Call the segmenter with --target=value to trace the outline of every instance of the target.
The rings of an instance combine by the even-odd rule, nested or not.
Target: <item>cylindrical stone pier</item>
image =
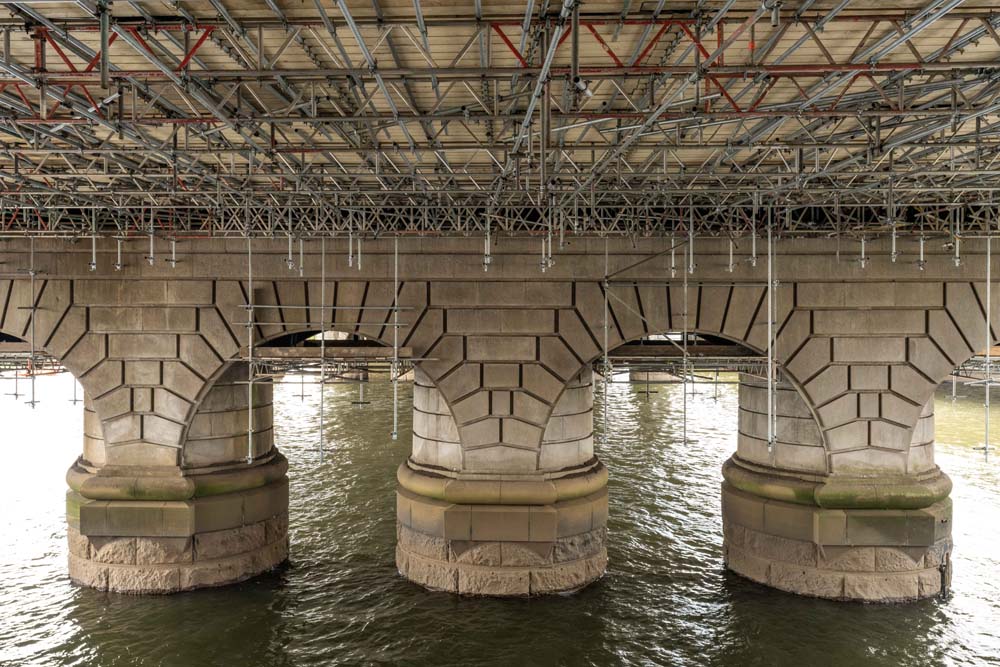
[[[474,470],[467,465],[455,422],[441,394],[419,368],[415,370],[412,456],[398,468],[396,565],[403,576],[428,588],[473,595],[518,596],[574,591],[601,577],[606,567],[607,471],[593,454],[593,388],[591,371],[587,368],[570,382],[553,408],[536,455],[536,468],[530,472],[496,459],[484,470],[479,456]],[[492,414],[511,414],[510,406],[494,400]]]
[[[769,453],[767,445],[767,380],[744,374],[740,376],[738,451],[723,467],[722,502],[726,567],[754,581],[793,593],[825,598],[874,602],[907,601],[936,595],[950,587],[951,516],[950,481],[933,462],[933,397],[924,408],[913,431],[908,453],[906,475],[890,472],[880,465],[878,448],[859,448],[850,471],[831,471],[823,436],[812,413],[793,386],[779,381],[775,393],[775,445]]]
[[[84,453],[67,472],[67,504],[70,578],[81,585],[119,593],[166,593],[238,582],[271,569],[288,559],[287,514],[288,501],[287,462],[272,444],[272,384],[267,380],[254,384],[252,462],[248,463],[247,366],[236,362],[208,390],[189,425],[184,448],[176,450],[139,442],[107,447],[90,396],[85,397],[84,426]],[[161,389],[133,388],[132,406],[138,412],[152,407],[152,401],[170,401],[172,397]]]

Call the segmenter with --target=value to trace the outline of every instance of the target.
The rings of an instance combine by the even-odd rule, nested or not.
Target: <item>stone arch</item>
[[[775,289],[775,353],[783,382],[792,387],[819,428],[819,437],[828,454],[826,465],[811,472],[851,472],[855,456],[884,458],[886,467],[904,475],[932,464],[927,456],[910,465],[910,447],[930,444],[927,428],[933,391],[953,368],[985,348],[985,285],[977,282],[938,282],[939,290],[899,283],[885,283],[864,288],[842,283],[783,283]],[[684,318],[683,286],[619,282],[609,287],[608,345],[610,349],[651,334],[687,330],[732,340],[762,354],[766,346],[766,287],[762,285],[701,284],[688,287],[688,318]],[[560,342],[579,357],[580,367],[601,358],[605,300],[601,283],[578,283],[571,317],[560,319]],[[1000,290],[994,290],[992,312],[1000,314]],[[990,338],[997,342],[1000,326],[993,324]]]
[[[99,466],[105,463],[100,423],[92,398],[94,394],[105,390],[113,391],[114,368],[106,364],[104,359],[105,341],[88,330],[89,318],[86,308],[74,305],[74,280],[52,280],[39,277],[34,282],[34,295],[30,278],[0,280],[0,334],[27,343],[34,337],[35,350],[53,358],[66,369],[83,388],[84,424],[84,461]]]
[[[243,464],[249,457],[256,459],[272,451],[274,442],[272,409],[273,389],[271,380],[263,380],[254,383],[252,406],[253,414],[250,424],[247,419],[248,397],[247,381],[249,371],[243,347],[239,347],[230,359],[222,360],[208,377],[194,400],[181,437],[180,465],[184,468]],[[265,336],[255,341],[254,346],[264,349],[269,345],[283,339],[320,334],[319,328],[306,326],[288,327],[283,325],[280,330],[269,330]],[[326,330],[353,335],[357,332],[345,327],[331,327]],[[380,345],[386,346],[385,341],[375,339]],[[253,426],[253,435],[248,431],[251,422]]]
[[[254,324],[254,346],[263,346],[282,337],[319,333],[320,327],[314,324],[326,320],[325,330],[361,336],[388,346],[392,344],[390,307],[393,302],[392,283],[367,280],[328,280],[325,292],[326,303],[322,304],[323,290],[318,281],[299,279],[280,280],[263,278],[253,281]],[[202,382],[189,398],[190,408],[185,416],[176,415],[182,426],[178,441],[183,453],[193,428],[197,438],[205,437],[212,441],[212,434],[203,434],[198,423],[207,414],[219,414],[218,409],[227,412],[242,402],[236,395],[234,368],[245,357],[247,310],[250,301],[249,284],[244,280],[215,280],[211,289],[213,337],[208,347],[192,341],[186,353],[202,361],[196,371]],[[222,436],[232,450],[239,438],[247,439],[245,423],[242,435],[238,435],[235,422],[226,428],[218,424],[225,432]],[[260,408],[270,404],[270,396],[254,397]],[[206,418],[218,422],[236,418],[216,416]],[[271,429],[270,419],[261,421],[262,428]],[[221,439],[217,444],[220,455],[224,449]],[[323,306],[336,307],[324,315]]]
[[[545,425],[536,451],[527,449],[521,450],[529,460],[522,466],[524,472],[555,473],[585,464],[594,458],[593,439],[593,378],[589,367],[585,367],[563,387],[555,402],[543,416]],[[453,473],[466,469],[468,462],[452,407],[429,375],[417,366],[414,371],[414,414],[412,462]],[[492,401],[491,414],[509,415],[514,413],[513,404],[517,395],[511,390],[492,391],[486,401]],[[500,401],[510,402],[501,407]]]
[[[710,285],[699,284],[688,287],[688,316],[684,312],[684,287],[680,285],[655,285],[625,282],[609,286],[608,311],[608,351],[653,335],[687,332],[712,336],[738,344],[762,356],[767,354],[766,309],[767,289],[762,285],[744,285],[732,284]],[[599,283],[579,283],[576,287],[574,307],[570,318],[560,318],[560,340],[578,359],[580,368],[589,367],[603,356],[604,314],[604,286]],[[798,332],[802,318],[794,309],[794,284],[775,291],[775,357],[778,361],[802,344]],[[796,393],[813,419],[820,424],[814,407],[795,374],[779,367],[781,380]],[[820,444],[827,445],[820,429]]]

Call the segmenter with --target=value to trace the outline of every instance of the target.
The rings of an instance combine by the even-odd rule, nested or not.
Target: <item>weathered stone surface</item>
[[[818,568],[846,572],[872,572],[876,570],[876,548],[872,547],[830,546],[825,546],[819,549]]]
[[[274,517],[267,521],[233,530],[197,535],[193,538],[147,537],[131,537],[127,538],[74,536],[75,530],[69,529],[71,544],[76,544],[70,554],[70,577],[79,584],[114,592],[135,594],[166,593],[208,586],[216,586],[243,580],[271,569],[288,558],[287,517]],[[80,555],[82,542],[86,543],[88,555]]]
[[[776,561],[770,563],[768,578],[768,585],[787,591],[805,595],[829,598],[838,598],[843,597],[844,576],[842,573],[819,570],[815,568]]]
[[[921,548],[907,548],[903,547],[895,548],[875,548],[875,570],[890,572],[910,571],[921,568],[923,561],[923,555],[927,549]]]
[[[545,505],[515,505],[493,504],[452,505],[419,495],[409,489],[415,480],[408,480],[397,492],[397,567],[403,576],[434,589],[456,591],[464,594],[506,596],[573,590],[600,577],[606,564],[605,530],[607,494],[605,489],[571,500]],[[530,497],[534,487],[527,481],[482,481],[462,480],[462,493],[498,502],[504,497],[503,488],[519,497]],[[416,527],[418,521],[438,530],[438,516],[444,517],[444,542],[447,546],[447,558],[442,558],[440,539]],[[567,515],[563,525],[574,530],[557,539],[559,518],[565,511]],[[414,520],[414,511],[433,514],[434,521]],[[585,518],[586,530],[577,530],[577,513]],[[557,549],[563,562],[554,560]]]
[[[449,559],[449,544],[444,538],[431,536],[411,529],[404,525],[398,524],[398,541],[401,547],[409,551],[428,558],[444,561]]]
[[[530,572],[525,569],[497,569],[481,567],[458,568],[458,592],[465,594],[496,596],[512,596],[527,595],[531,592],[530,585]]]
[[[415,582],[433,590],[438,590],[454,592],[458,592],[458,569],[456,565],[429,560],[407,552],[403,549],[398,549],[396,553],[402,552],[406,554],[405,563],[405,576]]]
[[[201,562],[197,562],[181,571],[178,584],[181,589],[188,589],[210,587],[223,585],[243,580],[262,571],[256,567],[255,559],[253,554],[243,554],[232,558]]]
[[[268,544],[287,539],[288,531],[288,516],[286,511],[265,521],[265,538]]]
[[[757,531],[747,530],[744,545],[747,550],[762,558],[772,560],[779,560],[789,563],[812,567],[816,565],[817,559],[816,546],[811,542],[790,539]]]
[[[567,537],[558,538],[555,543],[554,554],[554,561],[558,563],[588,558],[599,553],[605,548],[606,538],[606,529],[602,527],[594,530]]]
[[[209,532],[195,535],[194,545],[197,560],[226,557],[249,552],[262,547],[266,544],[266,534],[263,522],[239,528]]]
[[[919,597],[924,598],[940,594],[943,587],[947,588],[950,584],[949,572],[943,573],[935,569],[920,571],[918,575],[919,579],[919,584],[918,591]]]
[[[940,541],[924,551],[923,564],[925,568],[936,568],[948,564],[950,558],[951,546],[951,541],[949,539]]]
[[[70,554],[86,559],[90,557],[90,540],[87,536],[82,535],[74,528],[71,525],[67,530],[68,550]]]
[[[606,566],[606,554],[600,554],[589,559],[560,564],[547,568],[532,569],[530,579],[530,592],[536,594],[541,594],[572,591],[591,583],[602,575]]]
[[[728,543],[724,548],[725,560],[727,567],[734,572],[759,583],[765,584],[769,583],[769,573],[771,561],[756,557],[745,550]]]
[[[553,563],[553,544],[542,542],[503,542],[501,546],[501,564],[505,567],[531,567],[547,565]]]
[[[82,557],[77,556],[71,553],[69,557],[69,575],[72,581],[78,584],[99,590],[108,590],[108,566],[104,564],[98,563]]]
[[[480,566],[501,566],[501,542],[474,542],[452,541],[448,544],[450,548],[449,560],[457,563]]]
[[[95,536],[90,539],[91,545],[90,558],[96,562],[115,564],[134,564],[136,560],[136,538],[102,537]]]
[[[175,592],[181,588],[181,570],[176,567],[153,566],[144,568],[109,567],[107,589],[114,592],[138,594],[151,593],[164,593]]]
[[[852,574],[844,578],[844,597],[849,599],[871,601],[898,601],[913,600],[920,597],[920,577],[918,572],[905,572],[888,574]]]
[[[135,563],[139,565],[169,563],[180,563],[191,562],[193,558],[192,539],[179,537],[171,538],[158,537],[160,538],[146,537],[142,538],[135,538],[136,546]]]

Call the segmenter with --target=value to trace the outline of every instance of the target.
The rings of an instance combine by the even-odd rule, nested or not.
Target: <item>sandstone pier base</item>
[[[767,452],[766,386],[763,380],[745,375],[741,376],[739,450],[723,467],[722,503],[725,559],[728,569],[755,581],[792,593],[832,599],[872,602],[900,602],[935,596],[949,589],[951,574],[951,481],[932,463],[908,475],[890,474],[873,464],[868,475],[856,469],[849,474],[828,473],[819,429],[793,387],[783,383],[777,387],[775,447]],[[913,446],[925,456],[933,441],[933,399],[924,410],[913,435]]]
[[[85,400],[85,452],[68,471],[67,507],[70,579],[82,585],[119,593],[167,593],[238,582],[276,567],[288,558],[288,499],[287,460],[273,447],[271,385],[263,381],[254,387],[252,461],[246,462],[251,447],[247,433],[246,364],[234,364],[210,387],[191,422],[183,453],[177,452],[177,465],[150,465],[145,458],[129,461],[128,445],[107,448],[89,396]]]
[[[400,466],[397,477],[397,565],[401,574],[415,582],[432,589],[472,595],[521,596],[574,591],[601,577],[607,565],[607,470],[593,455],[592,419],[593,391],[590,370],[585,370],[569,384],[552,411],[539,447],[532,454],[532,470],[516,469],[517,461],[500,458],[475,465],[462,447],[454,421],[440,394],[417,369],[414,392],[414,443],[412,456]]]

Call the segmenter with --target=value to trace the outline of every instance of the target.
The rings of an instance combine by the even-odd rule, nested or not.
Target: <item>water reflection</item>
[[[938,462],[955,480],[955,577],[952,597],[904,606],[867,606],[806,599],[769,590],[725,572],[721,561],[720,465],[735,448],[737,393],[734,385],[702,385],[686,397],[680,386],[615,384],[608,388],[608,435],[597,449],[610,470],[609,571],[605,578],[576,595],[530,600],[469,599],[425,591],[397,576],[394,564],[394,471],[409,449],[410,389],[402,384],[400,440],[391,441],[391,387],[372,383],[365,394],[372,404],[358,407],[355,385],[328,386],[324,400],[327,449],[323,466],[318,465],[319,394],[292,376],[275,387],[277,442],[290,459],[292,563],[282,571],[230,588],[163,597],[128,598],[72,587],[64,577],[63,473],[80,448],[80,407],[72,404],[69,377],[45,378],[39,388],[43,401],[35,411],[9,400],[0,402],[5,426],[5,462],[15,471],[0,487],[0,607],[0,665],[321,665],[336,664],[532,665],[701,664],[726,665],[982,665],[1000,656],[996,518],[1000,509],[1000,473],[972,448],[982,442],[981,389],[961,388],[954,404],[945,389],[938,397]],[[595,425],[600,439],[603,410],[599,391]]]

